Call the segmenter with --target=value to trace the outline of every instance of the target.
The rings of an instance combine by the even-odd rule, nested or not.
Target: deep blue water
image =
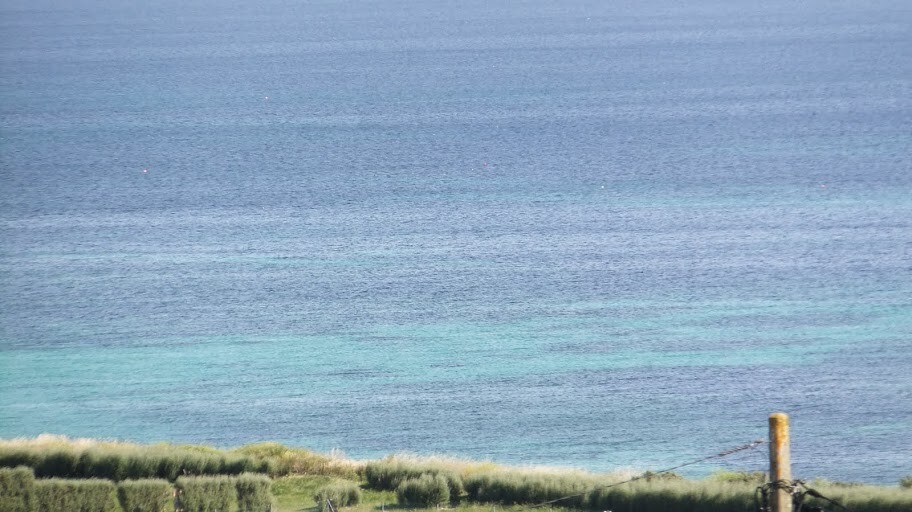
[[[594,469],[663,468],[765,436],[768,412],[792,412],[795,474],[893,484],[912,469],[912,4],[905,1],[772,1],[518,2],[368,1],[154,2],[153,7],[95,0],[70,2],[3,0],[0,17],[0,438],[46,433],[152,441],[204,442],[227,447],[267,439],[367,458],[402,450]],[[765,454],[755,450],[691,471],[764,468]]]

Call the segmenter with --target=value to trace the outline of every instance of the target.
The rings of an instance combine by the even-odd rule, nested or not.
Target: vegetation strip
[[[564,469],[506,467],[491,463],[436,457],[393,456],[366,463],[265,442],[232,450],[218,450],[210,447],[178,445],[150,445],[45,437],[32,440],[0,441],[0,485],[0,510],[15,512],[81,510],[105,512],[174,511],[174,489],[179,491],[177,498],[188,512],[235,510],[246,512],[289,512],[324,505],[326,499],[347,512],[372,512],[396,503],[403,507],[454,507],[467,512],[490,512],[492,505],[507,512],[521,512],[520,508],[572,495],[559,509],[568,510],[753,512],[755,490],[765,482],[765,473],[720,473],[703,480],[686,480],[672,473],[647,475],[630,483],[631,474],[600,474]],[[912,512],[912,478],[906,477],[900,486],[878,486],[812,481],[810,485],[856,512]],[[87,473],[121,476],[115,485],[114,478],[89,480],[77,478]],[[162,460],[173,478],[149,478],[161,474]],[[826,503],[809,499],[805,505],[826,507]],[[256,468],[257,472],[237,472],[239,467]],[[56,477],[63,472],[67,478],[35,478],[35,475]],[[230,473],[218,475],[219,468],[230,468]],[[142,479],[126,479],[126,475],[142,475]],[[240,467],[224,461],[245,461]],[[93,503],[85,506],[63,499]]]

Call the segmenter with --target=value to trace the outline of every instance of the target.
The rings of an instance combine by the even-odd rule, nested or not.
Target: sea
[[[769,413],[790,413],[793,472],[797,477],[893,484],[912,471],[912,4],[907,0],[691,0],[462,0],[201,0],[130,2],[107,0],[1,0],[0,5],[0,438],[33,437],[43,433],[144,442],[204,443],[223,448],[267,440],[364,459],[405,452],[604,471],[661,469],[695,461],[767,436]],[[765,446],[680,469],[687,476],[769,467]]]

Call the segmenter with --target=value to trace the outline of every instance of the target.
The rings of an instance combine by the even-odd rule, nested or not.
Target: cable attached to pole
[[[769,512],[769,496],[770,492],[778,489],[786,491],[792,498],[793,512],[812,512],[824,510],[816,506],[812,507],[804,504],[807,497],[815,498],[834,506],[847,512],[853,512],[849,508],[835,500],[824,495],[818,491],[807,486],[806,482],[799,480],[781,480],[767,483],[757,488],[756,494],[757,502],[757,510],[761,512]]]
[[[728,456],[742,451],[755,448],[767,442],[767,441],[760,439],[705,457],[687,462],[668,468],[657,471],[647,471],[635,477],[616,483],[600,486],[596,486],[584,492],[558,498],[520,509],[517,512],[539,508],[565,500],[584,496],[592,491],[606,489],[622,485],[644,479],[652,478],[656,475],[668,473],[689,466]]]

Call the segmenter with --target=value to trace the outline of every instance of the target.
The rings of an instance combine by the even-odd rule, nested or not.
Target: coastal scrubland
[[[327,499],[340,511],[369,512],[391,509],[455,509],[465,512],[517,511],[558,499],[541,510],[650,512],[655,511],[754,512],[756,491],[766,478],[763,473],[725,472],[700,480],[686,479],[674,474],[655,473],[626,484],[637,472],[598,473],[558,468],[505,466],[486,461],[475,461],[436,456],[392,455],[379,460],[357,461],[337,453],[323,454],[273,443],[261,443],[225,450],[204,446],[160,443],[151,445],[49,436],[30,439],[0,440],[0,507],[5,510],[41,511],[76,510],[66,499],[80,499],[100,505],[85,510],[128,512],[136,510],[173,511],[172,496],[176,489],[187,511],[314,511],[328,508]],[[807,485],[856,512],[912,512],[912,490],[905,485],[879,486],[813,480]],[[832,510],[834,505],[809,496],[807,503]]]

